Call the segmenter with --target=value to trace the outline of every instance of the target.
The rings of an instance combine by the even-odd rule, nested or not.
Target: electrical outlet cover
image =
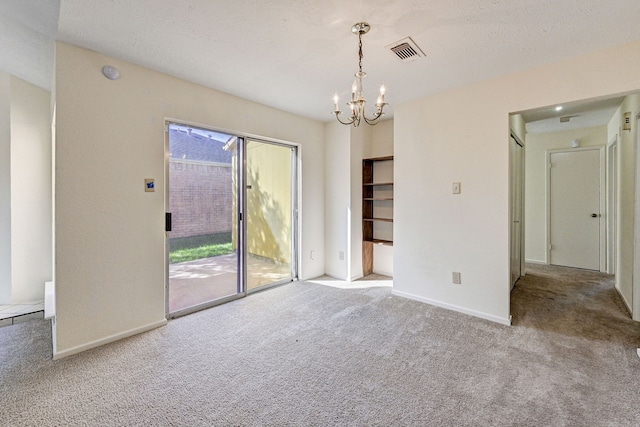
[[[458,272],[453,272],[452,274],[452,278],[453,284],[461,284],[461,274]]]

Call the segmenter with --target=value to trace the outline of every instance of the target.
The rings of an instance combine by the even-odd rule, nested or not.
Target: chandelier
[[[365,110],[366,100],[363,95],[363,86],[362,81],[366,74],[362,69],[362,61],[363,57],[362,46],[362,36],[370,31],[370,25],[364,21],[353,25],[351,29],[352,33],[358,35],[359,43],[359,63],[358,61],[359,71],[355,73],[356,81],[355,79],[352,86],[351,101],[347,103],[350,109],[350,117],[345,121],[341,120],[340,115],[342,112],[339,108],[339,98],[337,93],[335,93],[333,99],[335,106],[333,113],[338,121],[345,125],[352,125],[356,128],[363,119],[368,125],[376,125],[383,114],[383,109],[388,104],[384,102],[385,88],[384,83],[380,87],[380,93],[376,103],[376,113],[371,117],[367,117]]]

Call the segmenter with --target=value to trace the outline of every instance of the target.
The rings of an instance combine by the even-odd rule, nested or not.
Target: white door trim
[[[607,178],[606,187],[606,198],[607,208],[606,212],[607,236],[607,263],[606,272],[609,274],[616,274],[617,252],[617,223],[618,203],[617,191],[619,184],[619,135],[617,132],[608,143],[606,157],[607,164],[606,173]]]
[[[599,203],[600,211],[599,222],[600,227],[599,250],[600,254],[599,258],[599,269],[602,273],[606,271],[606,261],[607,257],[606,248],[606,215],[603,215],[606,207],[605,198],[606,191],[605,178],[605,146],[592,146],[586,147],[545,150],[546,160],[546,192],[545,196],[546,218],[546,255],[547,265],[550,265],[551,255],[551,208],[550,204],[551,182],[551,155],[557,153],[563,153],[581,151],[598,150],[600,158],[600,192]]]
[[[631,303],[632,309],[632,319],[636,321],[640,321],[640,198],[640,175],[638,171],[640,160],[640,153],[638,149],[640,136],[640,112],[635,116],[635,126],[634,145],[636,153],[635,166],[635,197],[634,220],[634,257],[632,283],[632,299]]]
[[[520,174],[520,188],[515,190],[520,192],[520,214],[519,223],[520,245],[519,243],[520,263],[519,268],[520,274],[519,278],[526,276],[525,265],[525,202],[525,155],[526,157],[525,145],[515,132],[510,131],[509,150],[510,158],[509,169],[509,187],[510,189],[509,194],[510,198],[509,209],[509,220],[510,226],[509,228],[510,236],[509,240],[510,244],[509,256],[510,270],[509,278],[510,292],[516,283],[512,279],[513,264],[511,265],[512,259],[511,255],[513,242],[512,230],[513,212],[512,213],[513,203],[514,189],[512,188],[514,175],[516,173]],[[520,170],[514,171],[512,168],[511,157],[512,153],[511,138],[522,148],[521,155]]]

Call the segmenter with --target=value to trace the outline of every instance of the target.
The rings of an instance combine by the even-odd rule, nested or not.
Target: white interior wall
[[[235,97],[100,54],[63,43],[56,43],[55,93],[56,97],[55,176],[56,326],[57,342],[53,357],[57,358],[165,324],[165,179],[164,119],[168,118],[299,143],[302,167],[301,226],[301,253],[316,256],[303,255],[299,273],[302,280],[324,274],[324,124]],[[114,66],[122,72],[120,80],[110,81],[102,76],[100,70],[106,63]],[[144,193],[144,178],[156,178],[156,192]]]
[[[624,112],[631,111],[631,129],[628,131],[629,135],[622,139],[635,148],[635,178],[633,182],[633,188],[635,193],[634,202],[635,208],[633,212],[634,224],[634,259],[631,268],[631,287],[625,282],[620,282],[620,290],[625,293],[625,298],[631,298],[633,320],[640,322],[640,215],[640,171],[640,134],[640,128],[637,123],[640,119],[640,94],[636,93],[627,97],[623,103],[622,106]],[[623,284],[627,287],[622,291]],[[625,208],[625,214],[630,214]],[[629,236],[626,236],[630,245]],[[631,170],[627,173],[631,174]]]
[[[616,287],[630,309],[634,303],[640,304],[640,294],[634,302],[633,274],[634,262],[634,244],[636,163],[636,143],[635,139],[636,133],[635,117],[640,111],[640,94],[634,93],[624,99],[619,109],[607,126],[607,137],[609,142],[615,134],[619,135],[618,147],[620,160],[619,165],[618,216],[618,241],[616,267]],[[630,131],[621,130],[621,121],[623,112],[631,112],[632,122],[632,127]],[[640,307],[638,311],[634,309],[634,319],[640,320]]]
[[[394,293],[503,323],[510,323],[509,290],[509,172],[508,163],[509,113],[574,101],[634,91],[640,88],[636,70],[640,67],[640,42],[636,42],[573,58],[395,106],[394,123],[395,180]],[[462,182],[462,193],[454,196],[451,190],[452,182]],[[452,285],[453,271],[461,273],[462,285]],[[575,70],[581,70],[579,78],[575,78]]]
[[[326,216],[325,220],[326,274],[344,280],[356,280],[363,276],[362,263],[362,159],[393,154],[393,121],[389,120],[374,126],[362,125],[358,127],[346,126],[334,121],[326,124],[325,165]],[[377,262],[382,266],[381,270],[386,274],[392,273],[392,252],[387,254],[383,252],[376,261],[377,244],[374,248],[374,272]],[[344,252],[344,260],[340,259],[340,252]],[[345,182],[350,182],[350,186],[345,188]]]
[[[394,119],[389,119],[381,122],[372,127],[371,142],[371,148],[370,157],[380,157],[393,155],[394,151],[393,137],[394,137]]]
[[[11,244],[12,303],[17,304],[44,299],[44,282],[52,280],[52,219],[50,93],[15,77],[11,77]]]
[[[362,257],[363,251],[362,198],[362,160],[371,156],[372,127],[363,123],[361,126],[355,128],[350,126],[351,133],[350,148],[351,146],[350,157],[350,203],[351,215],[350,238],[351,245],[350,250],[350,265],[349,276],[350,280],[356,280],[363,277],[363,266]]]
[[[11,142],[10,119],[11,81],[10,75],[0,71],[0,237],[0,281],[0,304],[11,304],[12,295],[11,286]]]
[[[347,258],[349,241],[348,237],[350,216],[350,188],[344,184],[351,180],[350,140],[351,136],[350,128],[335,121],[325,124],[326,135],[325,148],[325,235],[325,268],[326,274],[341,280],[348,280],[348,269]],[[340,260],[340,253],[344,254]]]
[[[525,155],[526,164],[525,169],[525,255],[527,262],[548,263],[547,254],[547,236],[548,230],[546,205],[547,195],[547,151],[558,149],[571,149],[571,144],[574,139],[580,139],[580,147],[606,146],[607,126],[596,126],[587,128],[557,132],[526,134]]]

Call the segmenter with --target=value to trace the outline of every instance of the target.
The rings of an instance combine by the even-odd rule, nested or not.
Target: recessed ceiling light
[[[564,108],[561,106],[556,106],[555,109],[556,111],[560,111]]]

